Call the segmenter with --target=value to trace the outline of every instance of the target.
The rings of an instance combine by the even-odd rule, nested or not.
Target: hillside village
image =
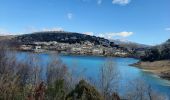
[[[138,44],[132,43],[125,44],[124,42],[122,43],[118,43],[118,44],[114,41],[109,40],[101,37],[92,36],[79,33],[72,32],[56,31],[47,31],[43,32],[37,32],[29,34],[20,35],[16,36],[10,36],[10,38],[2,41],[0,42],[10,45],[10,49],[11,48],[22,51],[28,51],[37,53],[46,52],[56,52],[54,53],[69,55],[69,54],[76,55],[85,55],[104,56],[123,57],[129,57],[140,58],[140,57],[145,55],[145,50],[149,47]]]
[[[9,48],[13,47],[15,49],[22,51],[29,51],[38,53],[45,52],[56,52],[62,54],[85,55],[89,55],[104,56],[108,56],[127,57],[133,57],[138,58],[143,55],[146,48],[142,46],[128,46],[132,44],[130,44],[121,46],[121,45],[107,39],[100,37],[92,36],[74,32],[54,31],[47,31],[43,32],[37,32],[29,34],[14,36],[4,42],[5,43],[11,44]]]
[[[110,56],[128,56],[129,52],[125,50],[121,49],[123,48],[113,47],[107,47],[100,45],[93,45],[95,44],[88,41],[84,41],[86,42],[80,44],[80,43],[71,44],[67,43],[60,43],[55,41],[51,41],[49,42],[33,42],[32,44],[24,45],[26,44],[22,45],[21,45],[19,49],[25,51],[43,52],[47,51],[51,50],[49,51],[55,51],[59,53],[66,54],[71,54],[80,55],[78,54],[85,55],[94,55],[103,56],[101,55]]]

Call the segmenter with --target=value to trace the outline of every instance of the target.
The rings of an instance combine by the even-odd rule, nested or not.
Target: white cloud
[[[170,31],[170,28],[165,28],[166,31]]]
[[[73,14],[72,13],[68,13],[67,16],[67,17],[70,21],[73,17]]]
[[[132,1],[130,0],[112,0],[113,5],[114,4],[125,5],[126,5],[130,3]]]
[[[116,34],[117,36],[126,37],[130,36],[134,33],[133,32],[129,32],[123,31],[125,32],[121,32]]]
[[[13,34],[9,32],[4,29],[0,28],[0,36],[11,35]]]
[[[83,34],[89,35],[93,36],[95,34],[92,32],[84,32]]]
[[[96,36],[103,37],[108,39],[112,39],[112,38],[117,36],[120,37],[125,37],[123,38],[128,37],[134,34],[133,33],[133,32],[122,31],[124,32],[112,33],[99,34]]]
[[[97,4],[100,5],[102,2],[102,0],[97,0]]]

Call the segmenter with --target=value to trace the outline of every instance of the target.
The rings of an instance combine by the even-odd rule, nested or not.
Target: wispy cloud
[[[11,33],[6,30],[2,28],[0,28],[0,36],[11,35],[13,34]]]
[[[125,5],[126,5],[130,3],[132,1],[130,0],[112,0],[113,5],[114,4]]]
[[[130,32],[124,31],[122,32],[115,33],[113,32],[114,33],[109,33],[99,34],[96,36],[103,37],[109,39],[113,39],[113,38],[118,36],[119,37],[125,37],[123,38],[128,37],[134,34],[132,33],[134,32]]]
[[[166,31],[170,31],[170,28],[165,28]]]
[[[84,32],[83,34],[89,35],[93,36],[95,34],[92,32]]]
[[[100,5],[102,4],[102,0],[97,0],[97,4]]]
[[[67,13],[67,17],[70,21],[73,17],[73,14],[71,13]]]

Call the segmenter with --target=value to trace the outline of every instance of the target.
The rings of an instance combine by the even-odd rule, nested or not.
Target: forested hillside
[[[36,33],[22,35],[15,38],[16,40],[22,43],[24,43],[28,44],[34,42],[44,42],[55,41],[65,43],[71,43],[69,44],[80,43],[86,41],[88,41],[97,45],[102,45],[109,46],[110,44],[109,40],[102,38],[94,36],[87,35],[73,32],[69,32],[57,31],[50,31],[48,32],[34,32]]]
[[[147,50],[146,51],[144,58],[143,56],[142,59],[144,61],[150,61],[165,60],[169,60],[170,58],[170,39],[168,40],[164,43],[160,45],[155,46]]]

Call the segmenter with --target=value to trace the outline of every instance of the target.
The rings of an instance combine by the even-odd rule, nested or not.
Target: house
[[[20,48],[22,50],[32,50],[33,46],[32,48],[32,45],[21,45]]]
[[[37,50],[41,49],[41,46],[35,46],[35,48],[33,49]]]
[[[97,54],[103,54],[103,49],[96,48],[92,50],[92,52],[94,55]]]

